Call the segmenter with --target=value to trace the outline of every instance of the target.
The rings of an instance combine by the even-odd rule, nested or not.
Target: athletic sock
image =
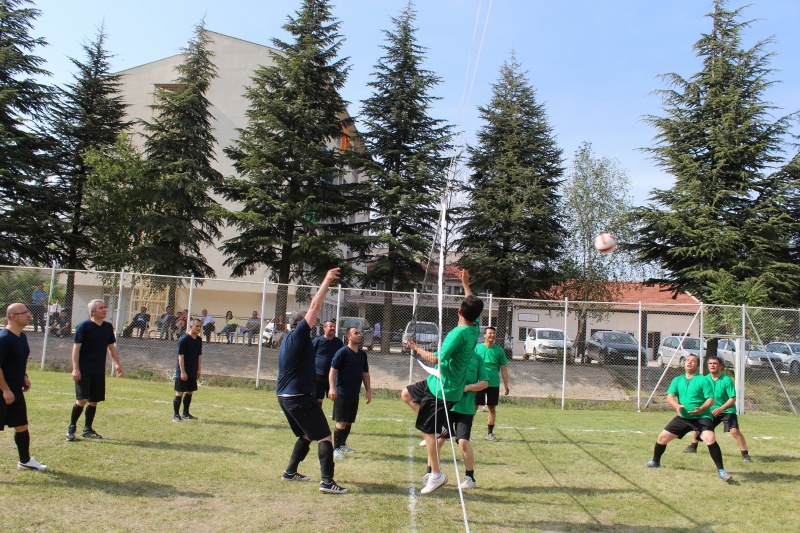
[[[310,441],[303,438],[299,437],[296,442],[288,465],[286,469],[286,473],[293,474],[297,473],[297,469],[300,462],[304,460],[308,453],[310,448]]]
[[[97,406],[86,405],[85,414],[85,428],[92,428],[94,419],[96,414]]]
[[[174,415],[178,416],[180,407],[182,401],[182,397],[178,395],[174,396],[173,401]]]
[[[488,425],[488,434],[492,434],[493,433],[494,425],[493,423],[492,425]]]
[[[14,439],[16,445],[18,449],[20,463],[27,463],[30,459],[29,449],[30,443],[30,437],[29,432],[30,431],[26,430],[22,432],[15,432]]]
[[[342,445],[342,435],[344,431],[338,428],[334,428],[333,436],[334,448],[337,449],[341,447]]]
[[[741,454],[742,456],[749,455],[748,450],[741,450]]]
[[[717,442],[707,446],[707,447],[712,459],[714,462],[718,470],[724,469],[722,456],[720,447]]]
[[[660,463],[660,460],[665,451],[667,447],[665,444],[663,445],[656,442],[654,449],[653,458],[653,459],[656,463]]]
[[[76,426],[79,419],[82,413],[83,413],[84,407],[78,404],[73,404],[70,425]]]
[[[347,425],[342,431],[341,441],[340,445],[342,446],[346,445],[346,442],[351,430],[352,426],[353,425]]]
[[[467,470],[465,474],[472,479],[474,482],[475,480],[474,470]]]
[[[318,455],[320,464],[321,478],[324,481],[329,482],[333,480],[334,474],[333,447],[332,443],[329,441],[323,441],[318,443]]]
[[[183,397],[183,414],[185,415],[189,414],[189,409],[192,399],[192,394],[185,393]]]
[[[432,472],[432,469],[430,465],[427,465],[426,469],[426,473],[429,474]]]

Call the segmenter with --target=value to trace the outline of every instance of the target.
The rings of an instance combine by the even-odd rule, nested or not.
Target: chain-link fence
[[[672,378],[682,373],[685,358],[692,353],[703,359],[715,352],[736,381],[739,412],[755,411],[795,412],[800,399],[800,311],[696,304],[626,303],[505,299],[484,295],[481,335],[488,324],[494,326],[507,356],[512,397],[553,400],[547,403],[569,408],[573,401],[625,401],[643,408],[666,405],[666,390]],[[106,319],[114,325],[124,370],[148,372],[166,379],[174,373],[177,338],[186,331],[188,317],[202,319],[204,374],[270,381],[277,378],[277,355],[291,311],[306,309],[316,287],[236,280],[205,279],[23,267],[0,267],[0,297],[3,316],[8,303],[21,302],[29,306],[33,317],[27,331],[32,359],[41,358],[42,365],[70,368],[74,327],[88,316],[88,303],[101,298],[108,308]],[[338,287],[329,290],[318,323],[312,325],[312,335],[321,335],[325,320],[335,321],[340,338],[348,327],[359,326],[369,356],[372,386],[396,391],[427,375],[404,348],[403,338],[413,338],[420,346],[434,348],[456,324],[463,294],[459,286],[448,287],[440,305],[434,286],[426,286],[427,291],[401,292]]]

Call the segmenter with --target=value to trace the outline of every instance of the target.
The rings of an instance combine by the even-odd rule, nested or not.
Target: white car
[[[784,365],[782,359],[776,354],[765,351],[763,347],[754,343],[746,339],[745,348],[746,359],[745,363],[747,367],[764,367],[766,371],[773,364],[777,370],[782,370]],[[718,355],[723,359],[725,366],[734,367],[736,349],[734,340],[728,339],[721,339],[718,345]]]
[[[528,332],[525,342],[523,359],[527,360],[530,358],[536,360],[544,358],[561,360],[563,356],[565,335],[563,330],[548,328],[532,328]],[[572,342],[567,337],[567,351],[570,352],[573,346]]]
[[[692,337],[671,336],[664,339],[658,349],[656,360],[659,366],[668,365],[672,367],[684,367],[685,360],[688,355],[694,355],[700,357],[705,354],[705,346],[701,350],[701,339]]]
[[[405,339],[410,339],[424,349],[432,352],[438,348],[439,336],[439,330],[437,324],[430,322],[416,321],[412,321],[407,323],[403,336],[403,353],[407,353],[407,349],[405,343]]]
[[[794,342],[774,342],[766,345],[766,350],[779,356],[783,362],[783,369],[788,370],[790,374],[796,375],[800,374],[800,343]]]

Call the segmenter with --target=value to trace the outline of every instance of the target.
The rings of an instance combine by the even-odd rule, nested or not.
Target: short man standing
[[[504,349],[496,344],[496,331],[494,327],[488,326],[485,331],[484,336],[485,342],[476,346],[475,352],[483,359],[488,376],[488,388],[475,394],[475,405],[485,405],[489,409],[487,441],[498,441],[493,432],[496,420],[496,408],[499,403],[500,377],[501,373],[504,386],[504,396],[509,394],[507,359]]]
[[[426,445],[428,460],[431,471],[426,484],[421,490],[421,494],[429,494],[448,482],[447,476],[440,471],[437,440],[439,435],[447,434],[447,412],[463,397],[467,371],[479,333],[480,316],[483,310],[483,301],[472,294],[469,284],[469,273],[462,269],[460,276],[466,297],[458,311],[459,318],[457,327],[448,333],[442,345],[441,352],[435,353],[422,349],[413,340],[405,339],[408,347],[418,353],[420,357],[432,364],[438,365],[439,377],[431,375],[425,380],[404,388],[400,397],[417,413],[416,428],[422,432]]]
[[[178,355],[176,364],[173,405],[174,411],[173,422],[181,422],[185,420],[198,420],[189,411],[194,391],[198,389],[197,382],[201,374],[202,339],[200,335],[202,328],[202,322],[198,319],[193,319],[190,324],[189,332],[184,334],[178,341]],[[183,415],[178,413],[183,401]]]
[[[49,296],[47,292],[44,291],[43,284],[38,284],[37,289],[32,292],[32,303],[30,311],[32,315],[34,328],[35,333],[40,326],[43,333],[45,331],[46,321],[45,313]]]
[[[670,384],[667,393],[667,401],[679,414],[671,420],[659,435],[655,444],[653,457],[645,466],[649,468],[659,468],[661,458],[666,449],[667,443],[675,439],[680,439],[689,432],[697,432],[706,444],[717,469],[721,480],[727,482],[732,480],[732,476],[724,470],[722,455],[720,448],[715,439],[711,408],[714,403],[714,392],[711,382],[704,376],[698,374],[699,360],[696,355],[688,355],[685,360],[685,375],[675,377]]]
[[[24,393],[31,389],[31,384],[26,373],[26,368],[30,351],[24,329],[30,322],[32,317],[25,305],[20,303],[13,303],[7,307],[6,315],[8,322],[7,326],[0,331],[0,388],[3,400],[0,412],[0,432],[6,426],[15,428],[14,440],[18,450],[19,457],[18,468],[25,470],[47,470],[47,466],[37,462],[29,453],[30,443],[26,404]]]
[[[291,330],[282,341],[278,358],[277,394],[279,403],[297,439],[288,465],[282,474],[282,479],[288,481],[309,481],[308,477],[297,472],[298,465],[308,454],[311,441],[318,440],[318,454],[321,472],[319,491],[332,494],[345,494],[347,489],[338,485],[334,480],[333,446],[331,440],[330,428],[319,402],[315,397],[315,376],[316,372],[315,351],[311,341],[311,329],[309,325],[316,321],[331,282],[339,278],[339,269],[335,268],[328,271],[317,292],[313,297],[306,313],[293,313],[290,319]]]
[[[110,352],[116,376],[120,377],[122,372],[115,344],[116,340],[113,326],[104,320],[107,314],[107,309],[103,300],[95,299],[88,303],[89,319],[81,322],[76,328],[72,356],[72,378],[75,382],[76,402],[73,406],[69,426],[66,433],[66,440],[73,442],[76,438],[76,425],[87,403],[84,428],[81,435],[82,438],[103,439],[92,427],[98,403],[105,400],[105,381],[106,355]]]
[[[328,395],[330,389],[329,382],[329,373],[334,355],[345,346],[340,338],[335,336],[336,326],[334,320],[326,320],[323,325],[323,335],[313,338],[312,343],[315,350],[316,382],[315,396],[321,404]]]
[[[357,416],[361,386],[363,381],[366,392],[366,404],[371,403],[371,387],[368,362],[366,352],[359,347],[362,340],[362,333],[358,327],[350,327],[346,333],[348,344],[337,351],[331,363],[329,374],[329,397],[334,403],[332,419],[336,421],[334,433],[334,459],[345,459],[344,451],[351,453],[356,451],[347,446],[346,442],[351,430],[351,426]]]
[[[741,452],[743,462],[749,463],[753,461],[749,455],[745,439],[739,429],[737,411],[735,406],[736,398],[735,386],[730,376],[723,372],[723,364],[718,356],[711,356],[707,358],[709,373],[706,377],[712,384],[714,396],[714,403],[712,407],[713,425],[715,429],[720,423],[724,423],[724,432],[729,432],[734,439]],[[692,443],[685,449],[683,453],[696,453],[698,442],[698,434],[694,432]]]

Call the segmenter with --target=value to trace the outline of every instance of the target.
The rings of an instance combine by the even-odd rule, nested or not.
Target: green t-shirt
[[[459,326],[449,332],[443,342],[441,351],[437,356],[439,362],[437,366],[440,372],[444,393],[444,398],[439,385],[439,380],[435,375],[430,375],[427,380],[428,387],[432,394],[438,398],[450,402],[458,402],[463,396],[463,392],[466,382],[466,374],[479,334],[479,319],[477,319],[473,326]]]
[[[715,402],[712,408],[712,410],[720,407],[731,398],[735,398],[736,394],[735,386],[730,376],[723,372],[719,379],[715,380],[710,373],[705,376],[711,384],[713,389],[713,394]],[[737,414],[735,403],[733,405],[723,411],[722,414]]]
[[[484,344],[478,344],[474,350],[484,361],[488,375],[489,375],[488,384],[489,387],[499,387],[500,383],[500,367],[508,364],[508,362],[503,348],[495,343],[490,349]]]
[[[474,384],[480,381],[488,381],[488,376],[485,365],[482,358],[474,352],[467,369],[466,380],[465,385],[469,385]],[[464,392],[462,399],[458,401],[451,411],[462,414],[469,415],[476,414],[474,402],[475,391]]]
[[[681,417],[687,419],[713,418],[710,408],[694,415],[689,415],[688,412],[692,411],[703,404],[709,398],[714,398],[714,389],[707,377],[697,374],[688,380],[685,375],[676,376],[672,381],[667,391],[667,395],[672,394],[676,396],[679,403],[686,408],[681,413]]]

